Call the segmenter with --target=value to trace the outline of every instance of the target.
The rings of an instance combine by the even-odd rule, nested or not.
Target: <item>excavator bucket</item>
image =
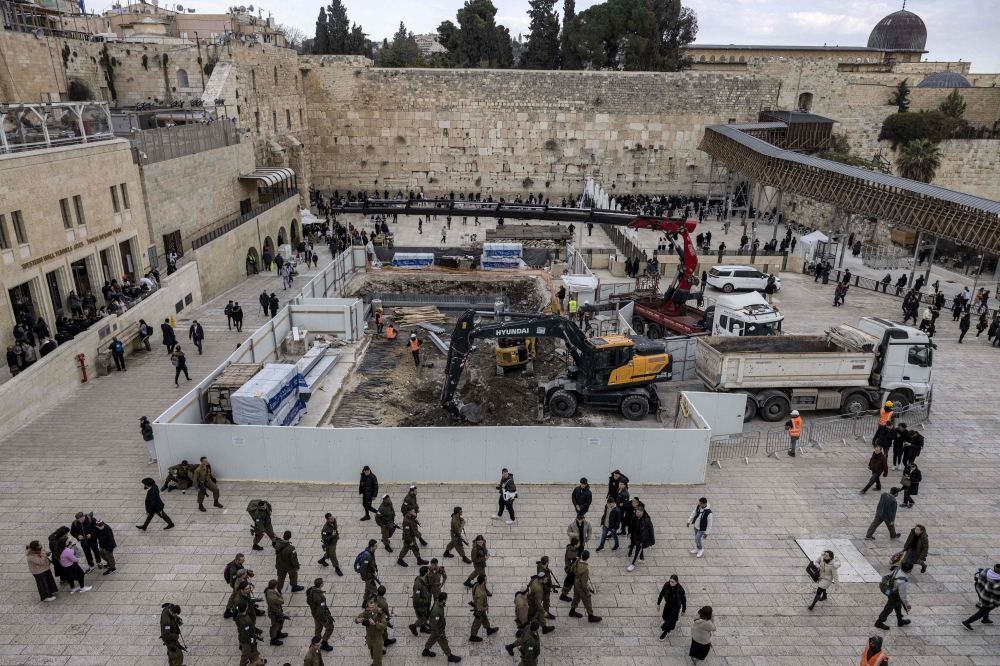
[[[488,407],[488,401],[478,404],[470,404],[458,403],[458,410],[463,418],[472,423],[479,423],[485,418]]]

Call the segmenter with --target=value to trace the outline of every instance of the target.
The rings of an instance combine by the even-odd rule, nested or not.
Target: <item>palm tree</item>
[[[903,147],[896,164],[899,174],[904,177],[926,183],[931,183],[941,162],[941,149],[929,139],[924,138],[912,140]]]

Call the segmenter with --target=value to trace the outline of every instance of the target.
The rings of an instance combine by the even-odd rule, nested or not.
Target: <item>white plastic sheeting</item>
[[[393,267],[397,267],[415,269],[423,269],[433,265],[434,259],[434,253],[406,253],[398,252],[394,254],[391,264]]]
[[[570,292],[580,293],[583,292],[592,292],[596,290],[598,286],[598,282],[597,278],[583,275],[563,275],[561,279]]]
[[[287,425],[297,422],[297,416],[305,407],[304,403],[297,408],[296,403],[300,402],[298,390],[306,381],[295,364],[267,364],[264,368],[233,394],[231,400],[234,422],[241,425]]]

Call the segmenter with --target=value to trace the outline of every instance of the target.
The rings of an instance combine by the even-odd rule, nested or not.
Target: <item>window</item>
[[[743,322],[733,319],[730,323],[729,331],[735,333],[738,335],[742,335],[743,329]]]
[[[84,226],[86,223],[83,207],[82,198],[79,194],[73,197],[73,201],[76,217],[77,224],[80,226]]]
[[[255,92],[256,90],[255,73],[255,69],[251,69],[251,86],[253,91]]]
[[[180,88],[185,88],[189,87],[189,79],[186,70],[182,69],[178,69],[176,73],[177,86]]]
[[[286,121],[287,129],[291,129],[292,128],[292,124],[290,110],[286,108]]]
[[[810,111],[813,103],[813,94],[808,92],[804,92],[799,95],[798,100],[798,110],[805,112]]]
[[[716,55],[715,57],[714,55],[710,57],[710,62],[716,62]]]
[[[701,55],[699,59],[700,62],[706,62],[706,57],[705,55]]]
[[[130,204],[127,185],[125,182],[120,185],[123,208],[126,210],[130,210]]]
[[[72,229],[72,220],[69,205],[69,200],[65,198],[59,201],[62,218],[65,229]]]
[[[304,126],[303,116],[303,112],[302,107],[298,109],[299,118],[299,122],[300,128]]]
[[[113,206],[113,210],[116,214],[120,212],[120,206],[117,192],[117,188],[114,186],[110,186],[110,192]],[[64,209],[64,219],[66,215],[66,213]]]
[[[745,58],[744,56],[740,56],[739,58],[739,62],[745,62]]]
[[[11,212],[11,220],[14,231],[15,237],[18,243],[21,244],[27,243],[27,240],[23,224],[23,220],[21,210]]]
[[[272,119],[273,125],[275,132],[277,132],[279,128],[278,126],[277,115],[275,110],[272,110]]]
[[[915,346],[908,349],[907,363],[924,367],[931,367],[931,351],[929,347],[923,346]]]
[[[721,315],[719,321],[719,326],[721,330],[727,330],[728,328],[729,319],[727,315]]]
[[[5,216],[0,213],[0,249],[10,249],[10,246],[7,233]]]

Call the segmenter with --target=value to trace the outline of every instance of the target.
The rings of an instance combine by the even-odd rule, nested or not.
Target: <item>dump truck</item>
[[[765,421],[782,421],[792,411],[839,410],[844,414],[860,413],[880,406],[885,398],[902,407],[930,396],[934,345],[923,331],[877,317],[864,317],[856,325],[839,325],[818,336],[790,335],[767,337],[700,337],[696,338],[695,361],[696,374],[709,390],[745,393],[747,398],[744,420],[749,422],[758,412]]]

